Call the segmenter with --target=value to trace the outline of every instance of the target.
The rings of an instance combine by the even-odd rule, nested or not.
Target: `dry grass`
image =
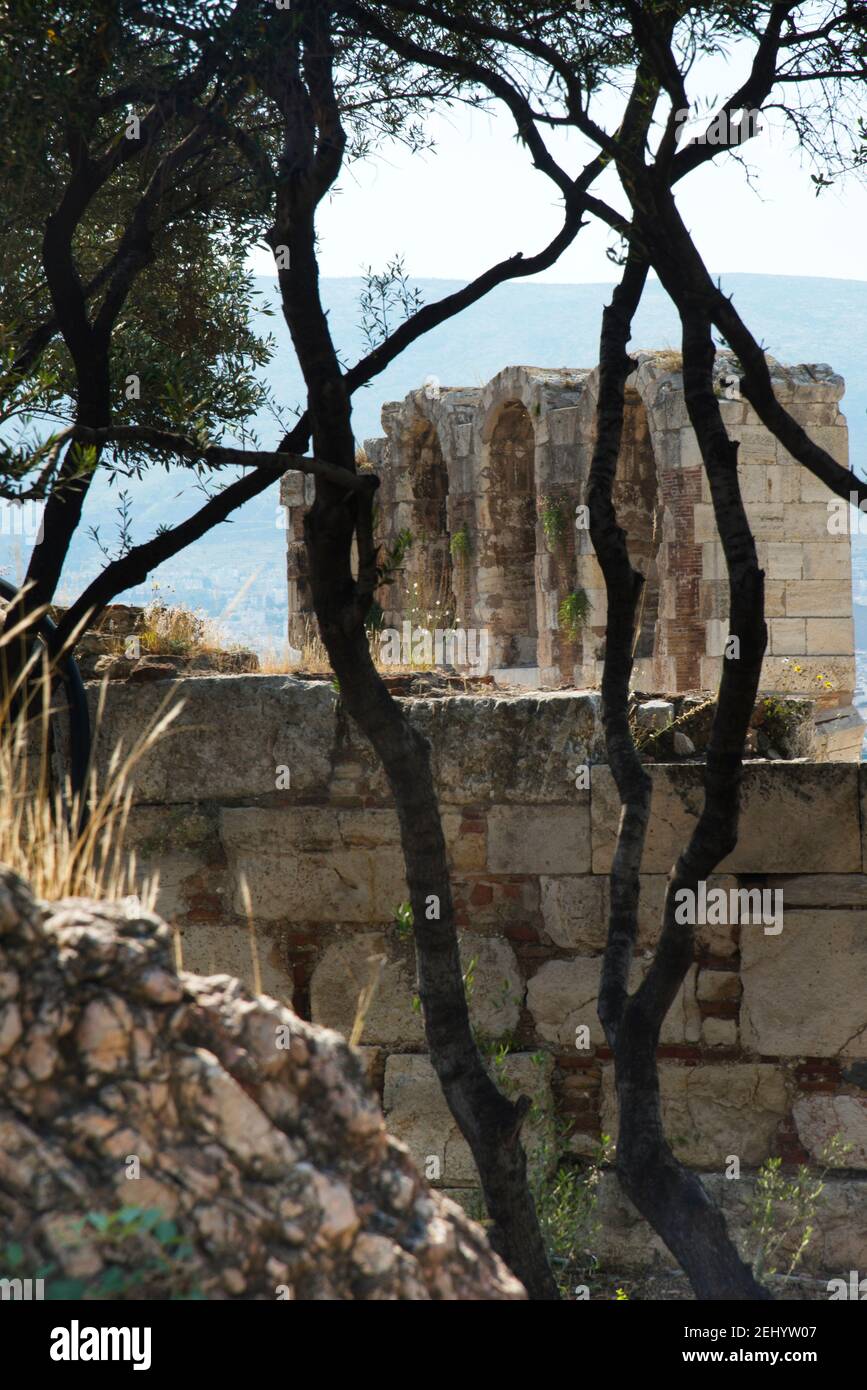
[[[319,634],[315,618],[310,617],[306,620],[300,649],[291,647],[288,643],[280,650],[272,647],[259,655],[259,671],[263,674],[286,674],[305,673],[313,675],[333,675],[330,659]],[[377,670],[383,674],[409,674],[421,668],[417,666],[388,664],[383,663],[380,658],[380,646],[377,634],[370,632],[367,637],[372,660]]]
[[[149,654],[186,656],[224,649],[221,630],[215,621],[182,605],[170,605],[157,592],[143,610],[140,640],[142,650]]]
[[[45,656],[38,648],[14,687],[0,704],[0,861],[30,883],[37,897],[51,902],[67,896],[117,900],[135,895],[145,908],[153,907],[158,886],[155,878],[139,883],[134,854],[125,853],[124,841],[133,796],[132,778],[139,762],[168,731],[182,705],[163,705],[129,750],[118,744],[112,750],[102,788],[93,768],[83,794],[73,795],[68,782],[59,785],[52,768],[52,715],[59,713]],[[94,739],[99,737],[104,707],[104,684],[95,721]],[[15,639],[15,632],[0,637],[0,647]],[[82,800],[86,802],[88,817],[81,829]],[[21,708],[13,709],[17,695]]]

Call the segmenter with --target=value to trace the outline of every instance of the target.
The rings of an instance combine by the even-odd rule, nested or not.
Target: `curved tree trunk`
[[[494,1245],[534,1299],[557,1299],[557,1287],[550,1270],[528,1184],[520,1128],[530,1104],[524,1096],[514,1103],[501,1095],[484,1066],[472,1035],[462,975],[444,840],[426,740],[412,728],[373,667],[364,623],[379,581],[377,552],[373,537],[373,497],[379,481],[374,476],[349,489],[318,476],[314,504],[304,520],[313,605],[345,707],[380,756],[395,800],[413,913],[420,996],[431,1059],[451,1111],[474,1156],[492,1222]],[[356,477],[350,397],[319,294],[314,212],[339,173],[345,141],[334,87],[328,6],[299,5],[269,68],[260,77],[283,115],[285,144],[270,245],[289,250],[278,262],[283,310],[306,385],[314,455]],[[438,917],[427,917],[429,899],[438,899]],[[357,576],[352,573],[352,539],[357,540]]]
[[[741,752],[755,697],[765,643],[761,576],[739,495],[735,446],[728,440],[713,391],[713,344],[707,321],[684,313],[684,369],[687,404],[709,475],[731,579],[731,630],[741,641],[741,661],[726,661],[707,761],[705,807],[689,844],[672,872],[666,897],[661,937],[647,978],[631,998],[626,989],[636,941],[640,867],[650,810],[651,782],[637,755],[629,729],[627,711],[635,619],[643,578],[630,563],[625,535],[617,523],[612,494],[622,432],[625,381],[636,365],[626,354],[632,320],[646,280],[647,262],[633,249],[621,281],[603,318],[596,442],[588,490],[592,540],[607,584],[608,620],[603,689],[603,716],[609,760],[623,809],[611,875],[611,914],[599,998],[599,1015],[614,1056],[619,1115],[617,1171],[624,1190],[683,1266],[699,1299],[762,1299],[770,1297],[741,1259],[727,1232],[725,1220],[697,1177],[674,1157],[663,1130],[656,1055],[660,1028],[694,957],[693,930],[675,923],[675,892],[696,886],[736,844]]]
[[[429,1054],[450,1110],[473,1154],[493,1228],[489,1233],[494,1246],[534,1299],[557,1299],[557,1287],[551,1273],[527,1179],[527,1164],[519,1133],[529,1104],[524,1096],[514,1103],[499,1092],[483,1062],[472,1034],[462,974],[444,838],[426,738],[414,729],[372,665],[364,625],[345,631],[332,579],[334,547],[319,531],[320,511],[317,503],[307,520],[307,535],[314,605],[346,710],[370,740],[385,769],[396,807],[413,915],[419,990]],[[438,916],[428,916],[432,897]]]

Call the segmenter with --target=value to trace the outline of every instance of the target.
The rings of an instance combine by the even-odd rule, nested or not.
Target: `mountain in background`
[[[433,375],[445,386],[480,387],[505,366],[592,367],[597,361],[600,314],[611,294],[611,284],[511,283],[500,287],[470,309],[426,335],[354,398],[354,426],[358,443],[379,434],[382,402],[400,399]],[[733,273],[721,277],[722,286],[767,351],[784,363],[829,363],[848,383],[842,406],[849,422],[851,458],[863,464],[867,451],[867,282]],[[234,599],[237,605],[223,621],[228,638],[261,647],[282,645],[286,619],[285,540],[276,485],[158,572],[155,577],[174,600],[219,617]],[[198,508],[203,499],[187,472],[154,470],[139,484],[131,484],[134,541],[149,539],[159,523],[173,525]],[[277,350],[265,373],[277,403],[284,412],[303,404],[303,386],[279,309],[274,279],[257,279],[262,304],[278,310],[273,317],[260,316],[260,331],[274,334]],[[333,338],[347,365],[365,353],[365,343],[359,327],[360,277],[322,280],[321,286]],[[659,284],[650,282],[637,316],[632,349],[680,348],[677,316]],[[63,594],[71,598],[99,570],[101,555],[81,529],[63,575]],[[100,479],[88,500],[84,526],[98,526],[104,543],[114,543],[116,492]],[[16,579],[26,558],[13,539],[1,536],[0,565]],[[425,304],[462,287],[460,281],[418,280]],[[267,412],[255,424],[262,447],[273,447],[282,434],[280,424]],[[856,572],[862,559],[867,571],[867,535],[852,538]],[[127,601],[142,602],[150,596],[150,583],[124,596]]]

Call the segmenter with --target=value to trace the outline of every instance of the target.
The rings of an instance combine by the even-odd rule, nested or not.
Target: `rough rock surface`
[[[49,1297],[52,1279],[82,1281],[82,1297],[94,1291],[110,1267],[117,1271],[114,1296],[345,1300],[521,1299],[525,1292],[490,1249],[482,1231],[452,1201],[428,1189],[400,1143],[387,1134],[378,1104],[364,1082],[362,1064],[339,1034],[307,1024],[269,998],[251,996],[235,978],[174,972],[169,927],[134,902],[106,905],[79,900],[36,904],[23,881],[2,870],[0,890],[0,1259],[24,1279],[46,1268]],[[88,1217],[134,1208],[156,1211],[176,1225],[181,1246],[167,1257],[155,1234],[142,1229],[115,1247]]]

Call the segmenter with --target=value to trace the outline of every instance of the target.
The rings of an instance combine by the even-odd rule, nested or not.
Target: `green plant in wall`
[[[410,901],[404,901],[398,905],[395,913],[394,926],[399,936],[404,937],[411,935],[414,923],[413,910]]]
[[[558,609],[558,620],[560,629],[567,635],[570,640],[576,641],[581,631],[587,623],[592,606],[584,588],[572,590],[561,602]]]
[[[801,1164],[791,1178],[783,1177],[780,1157],[768,1159],[760,1168],[751,1197],[749,1231],[752,1267],[757,1280],[767,1283],[779,1272],[779,1260],[785,1263],[785,1275],[790,1275],[800,1262],[813,1236],[817,1211],[829,1168],[841,1166],[852,1145],[843,1141],[839,1134],[835,1134],[820,1153],[821,1170],[814,1173]]]
[[[378,584],[389,584],[393,581],[395,573],[401,569],[407,552],[411,548],[414,538],[412,533],[407,528],[403,528],[398,534],[392,546],[379,566],[377,572]]]
[[[450,552],[453,560],[462,563],[468,558],[470,551],[470,531],[465,521],[450,539]]]
[[[549,550],[554,551],[562,542],[567,532],[567,521],[565,509],[560,501],[546,496],[541,499],[540,515],[543,531]]]

